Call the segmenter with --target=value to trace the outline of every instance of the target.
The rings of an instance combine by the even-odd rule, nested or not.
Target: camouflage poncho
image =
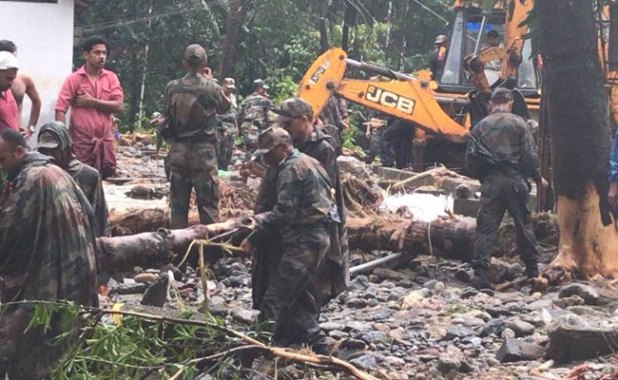
[[[64,300],[83,305],[96,305],[96,261],[92,211],[88,201],[70,175],[57,166],[51,164],[48,157],[35,152],[27,154],[20,167],[8,175],[11,188],[8,198],[0,207],[0,295],[2,303],[26,300],[42,300],[49,301]],[[16,332],[12,330],[6,332],[6,326],[15,325],[15,318],[29,319],[30,307],[22,305],[3,308],[0,318],[0,377],[7,370],[11,379],[30,379],[37,378],[51,367],[62,351],[52,354],[48,340],[58,332],[52,321],[52,330],[44,334],[36,328],[12,338]]]

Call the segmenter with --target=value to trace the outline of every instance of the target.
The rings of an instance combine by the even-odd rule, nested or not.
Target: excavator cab
[[[486,11],[472,4],[467,3],[462,6],[456,6],[453,10],[453,15],[444,65],[441,75],[437,78],[438,86],[438,92],[463,94],[468,93],[475,88],[464,67],[466,57],[475,56],[491,47],[501,47],[507,50],[515,46],[506,46],[504,44],[514,45],[515,38],[506,38],[506,12],[502,9],[494,9]],[[532,53],[530,40],[522,40],[518,35],[516,43],[521,43],[521,60],[518,64],[515,75],[516,84],[515,89],[519,90],[525,97],[538,95],[539,79]],[[484,72],[490,86],[495,87],[499,85],[498,81],[508,79],[504,75],[506,71],[503,67],[503,59],[500,57],[485,63]]]

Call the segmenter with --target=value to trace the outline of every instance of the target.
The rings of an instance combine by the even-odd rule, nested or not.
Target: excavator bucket
[[[317,58],[312,65],[307,71],[302,79],[299,88],[298,96],[312,105],[314,118],[318,117],[333,91],[338,88],[344,76],[346,68],[347,55],[345,51],[339,48],[332,48],[327,51]]]

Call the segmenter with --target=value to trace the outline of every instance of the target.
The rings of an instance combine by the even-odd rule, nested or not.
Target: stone
[[[390,340],[388,336],[388,335],[383,332],[379,331],[371,331],[361,335],[360,338],[363,341],[369,344],[374,343],[374,344],[386,342]]]
[[[471,269],[458,269],[455,274],[455,278],[460,281],[466,283],[470,283],[474,277],[474,271]]]
[[[573,283],[565,286],[561,288],[558,294],[558,298],[562,298],[574,296],[578,296],[582,298],[587,305],[595,305],[599,304],[600,297],[598,291],[592,287],[584,284],[578,283]]]
[[[462,338],[475,335],[474,331],[471,329],[467,327],[461,326],[450,326],[447,330],[446,334],[445,339],[450,340],[452,340],[456,338]]]
[[[369,331],[372,329],[371,324],[367,323],[368,322],[355,321],[351,321],[347,323],[345,329],[348,330],[360,332],[364,332]]]
[[[501,332],[500,336],[504,339],[511,339],[516,337],[516,333],[511,329],[510,328],[506,328]]]
[[[338,330],[343,330],[345,327],[345,325],[340,323],[334,322],[325,322],[320,324],[320,328],[325,331]]]
[[[225,299],[221,297],[217,296],[213,296],[208,304],[208,309],[211,314],[215,316],[222,316],[224,317],[228,315],[229,311],[229,310],[225,303]]]
[[[350,363],[364,370],[368,370],[373,368],[377,366],[377,361],[375,355],[370,354],[366,354],[357,358],[350,360]]]
[[[398,282],[410,278],[404,274],[398,271],[386,268],[377,268],[373,270],[372,274],[377,276],[382,279],[389,280],[396,282]]]
[[[536,360],[544,356],[545,350],[542,346],[516,339],[506,339],[496,354],[496,359],[502,363],[519,361],[524,360]]]
[[[154,282],[158,279],[158,275],[152,273],[144,272],[145,273],[140,273],[134,276],[134,278],[135,282],[140,283],[150,284]]]
[[[350,291],[357,290],[355,291],[360,291],[364,290],[369,286],[369,282],[367,276],[361,275],[355,277],[352,281],[350,281],[348,288]]]
[[[558,363],[585,360],[594,358],[616,352],[618,349],[618,328],[607,328],[584,326],[574,326],[573,324],[561,323],[557,325],[552,327],[549,333],[549,344],[547,353],[547,357],[554,360]]]
[[[515,319],[507,322],[506,326],[513,331],[517,337],[521,337],[531,335],[535,329],[534,325],[531,324],[518,319]]]
[[[437,367],[440,372],[444,374],[448,374],[452,371],[458,371],[461,366],[461,359],[457,355],[453,355],[450,353],[443,353],[439,355]]]
[[[344,341],[339,345],[339,349],[356,350],[365,350],[367,346],[366,345],[364,341],[357,339],[348,339]]]
[[[350,308],[357,309],[363,308],[367,305],[367,301],[363,299],[354,297],[352,298],[351,298],[346,301],[346,305]]]
[[[438,281],[434,286],[433,291],[439,293],[445,290],[446,286],[444,282],[440,281]]]
[[[255,321],[259,312],[255,310],[250,310],[242,308],[237,308],[232,310],[231,315],[233,319],[241,323],[248,324],[253,324]]]
[[[433,279],[424,283],[422,286],[425,288],[432,290],[438,282],[438,280]]]

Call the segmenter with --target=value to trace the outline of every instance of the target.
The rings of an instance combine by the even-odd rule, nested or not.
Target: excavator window
[[[466,93],[474,88],[466,77],[463,67],[464,58],[470,54],[474,54],[496,43],[503,47],[505,15],[503,11],[495,10],[489,13],[483,13],[481,9],[475,8],[462,7],[454,10],[454,16],[449,35],[449,40],[444,67],[438,82],[440,89],[450,92],[461,93]],[[518,69],[518,88],[527,92],[536,91],[537,87],[537,75],[533,59],[531,59],[531,45],[529,40],[525,42],[522,54],[523,61]],[[487,63],[485,72],[490,84],[499,79],[503,63],[499,60]],[[500,37],[495,39],[496,34]]]

